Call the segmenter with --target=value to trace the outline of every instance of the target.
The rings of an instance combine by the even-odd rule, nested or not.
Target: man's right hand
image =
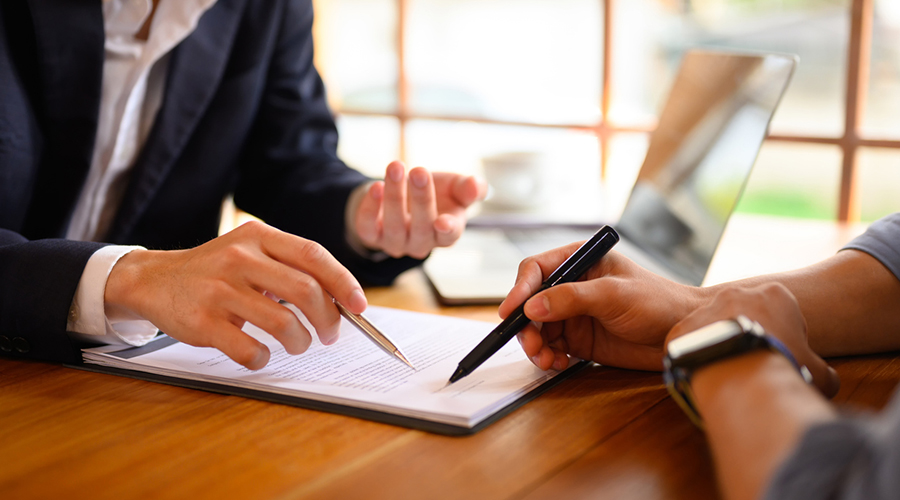
[[[614,251],[608,254],[579,281],[556,286],[527,299],[555,269],[579,247],[580,243],[574,243],[526,259],[520,264],[516,283],[499,309],[500,316],[505,318],[526,299],[525,313],[530,319],[543,324],[531,324],[517,336],[526,354],[541,369],[562,369],[568,366],[568,356],[572,356],[622,368],[661,371],[665,336],[674,325],[706,300],[704,289],[682,285],[653,274]]]
[[[309,320],[323,344],[333,344],[339,335],[340,315],[332,300],[332,296],[355,313],[362,313],[368,305],[362,288],[350,272],[319,244],[281,231],[259,222],[249,222],[230,232],[195,248],[175,251],[134,251],[121,258],[110,274],[105,292],[107,312],[148,320],[171,337],[195,346],[217,348],[243,366],[255,370],[266,366],[270,353],[265,346],[240,330],[249,321],[275,337],[290,354],[302,354],[311,344],[311,335],[291,310],[270,298],[274,295],[296,305]]]

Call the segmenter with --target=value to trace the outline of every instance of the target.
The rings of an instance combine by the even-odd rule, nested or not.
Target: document
[[[451,385],[446,384],[460,360],[496,326],[492,323],[370,306],[364,314],[394,341],[417,369],[412,369],[384,352],[342,317],[340,340],[330,346],[323,346],[314,335],[311,347],[301,355],[289,355],[273,337],[248,322],[244,331],[269,347],[272,355],[267,366],[257,371],[250,371],[215,349],[193,347],[162,335],[144,347],[103,346],[83,350],[85,367],[190,387],[234,394],[340,413],[447,434],[468,434],[476,431],[532,398],[560,379],[561,372],[543,372],[532,365],[516,342],[509,343],[469,376]],[[295,312],[309,330],[314,330],[295,307]],[[565,372],[574,372],[582,363],[577,363]]]

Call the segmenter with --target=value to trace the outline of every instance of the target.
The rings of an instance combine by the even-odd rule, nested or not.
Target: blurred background
[[[775,117],[737,211],[741,212],[826,220],[869,221],[900,209],[900,0],[316,0],[316,64],[324,77],[341,132],[340,154],[346,162],[372,176],[381,176],[387,163],[396,158],[432,169],[481,174],[481,158],[509,151],[537,150],[552,157],[554,188],[567,199],[588,200],[591,206],[613,217],[625,202],[644,156],[649,137],[685,49],[699,47],[784,52],[800,55],[800,65]]]

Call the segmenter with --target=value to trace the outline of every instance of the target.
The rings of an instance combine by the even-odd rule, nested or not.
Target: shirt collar
[[[133,36],[138,32],[145,22],[152,11],[153,5],[152,0],[103,0],[104,27],[107,37],[118,36]]]

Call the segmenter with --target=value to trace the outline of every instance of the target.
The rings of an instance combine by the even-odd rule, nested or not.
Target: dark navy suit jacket
[[[138,160],[123,203],[113,223],[107,243],[142,245],[156,250],[192,247],[216,237],[222,198],[233,193],[236,205],[277,227],[322,243],[364,283],[387,284],[400,272],[418,263],[412,259],[392,259],[376,264],[357,255],[345,244],[344,209],[350,191],[367,179],[344,165],[336,156],[337,133],[320,78],[313,65],[312,8],[310,0],[219,0],[200,20],[197,29],[172,52],[162,107]],[[90,164],[98,121],[104,53],[104,34],[101,0],[1,0],[0,5],[0,355],[79,363],[81,354],[65,333],[68,310],[85,263],[102,244],[62,240]]]

